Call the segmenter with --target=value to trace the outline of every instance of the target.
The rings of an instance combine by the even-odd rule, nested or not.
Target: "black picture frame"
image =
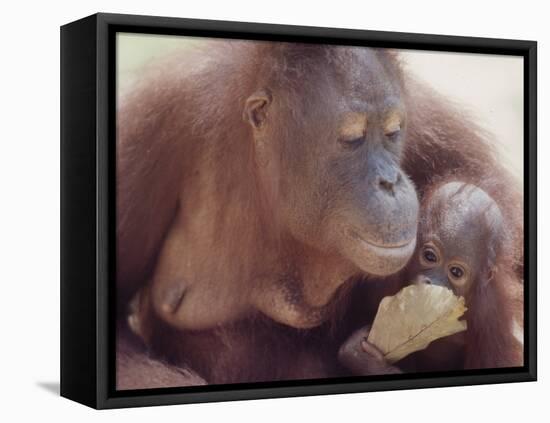
[[[61,27],[61,395],[97,409],[125,407],[373,391],[512,382],[535,381],[537,376],[536,309],[536,236],[537,44],[533,41],[525,41],[279,25],[111,14],[99,13]],[[115,320],[113,287],[115,200],[114,187],[115,127],[115,36],[117,32],[131,32],[281,41],[290,41],[442,51],[465,52],[522,56],[524,60],[524,152],[525,270],[525,363],[522,368],[477,370],[431,374],[413,374],[355,378],[190,387],[127,391],[114,391],[114,342]]]

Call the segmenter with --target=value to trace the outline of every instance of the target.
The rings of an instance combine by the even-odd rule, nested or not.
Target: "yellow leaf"
[[[464,298],[455,296],[451,290],[443,287],[434,285],[421,284],[407,286],[394,296],[384,298],[381,302],[370,332],[367,341],[375,346],[382,352],[389,363],[393,363],[416,351],[423,350],[434,340],[466,330],[467,326],[466,322],[457,320],[467,310],[464,303]]]

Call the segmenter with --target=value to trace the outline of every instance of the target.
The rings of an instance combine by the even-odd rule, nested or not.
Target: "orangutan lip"
[[[379,249],[391,250],[392,249],[402,249],[407,247],[411,245],[411,243],[415,242],[415,237],[409,240],[397,243],[383,244],[378,244],[368,240],[362,237],[355,231],[349,230],[348,234],[352,237],[372,247]]]

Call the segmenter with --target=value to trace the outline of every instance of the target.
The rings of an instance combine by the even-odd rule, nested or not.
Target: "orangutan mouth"
[[[356,231],[350,230],[348,232],[349,236],[365,244],[370,248],[384,250],[410,250],[411,244],[415,244],[416,236],[408,240],[391,243],[387,243],[383,244],[371,241],[361,237]]]

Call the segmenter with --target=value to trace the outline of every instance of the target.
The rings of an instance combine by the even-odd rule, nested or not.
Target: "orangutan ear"
[[[272,100],[272,97],[269,91],[264,89],[253,94],[246,100],[243,115],[243,119],[249,123],[255,129],[260,129],[264,124],[267,118],[268,110]]]
[[[496,266],[490,266],[487,271],[485,280],[483,282],[483,286],[485,287],[491,283],[494,279],[497,271]]]

